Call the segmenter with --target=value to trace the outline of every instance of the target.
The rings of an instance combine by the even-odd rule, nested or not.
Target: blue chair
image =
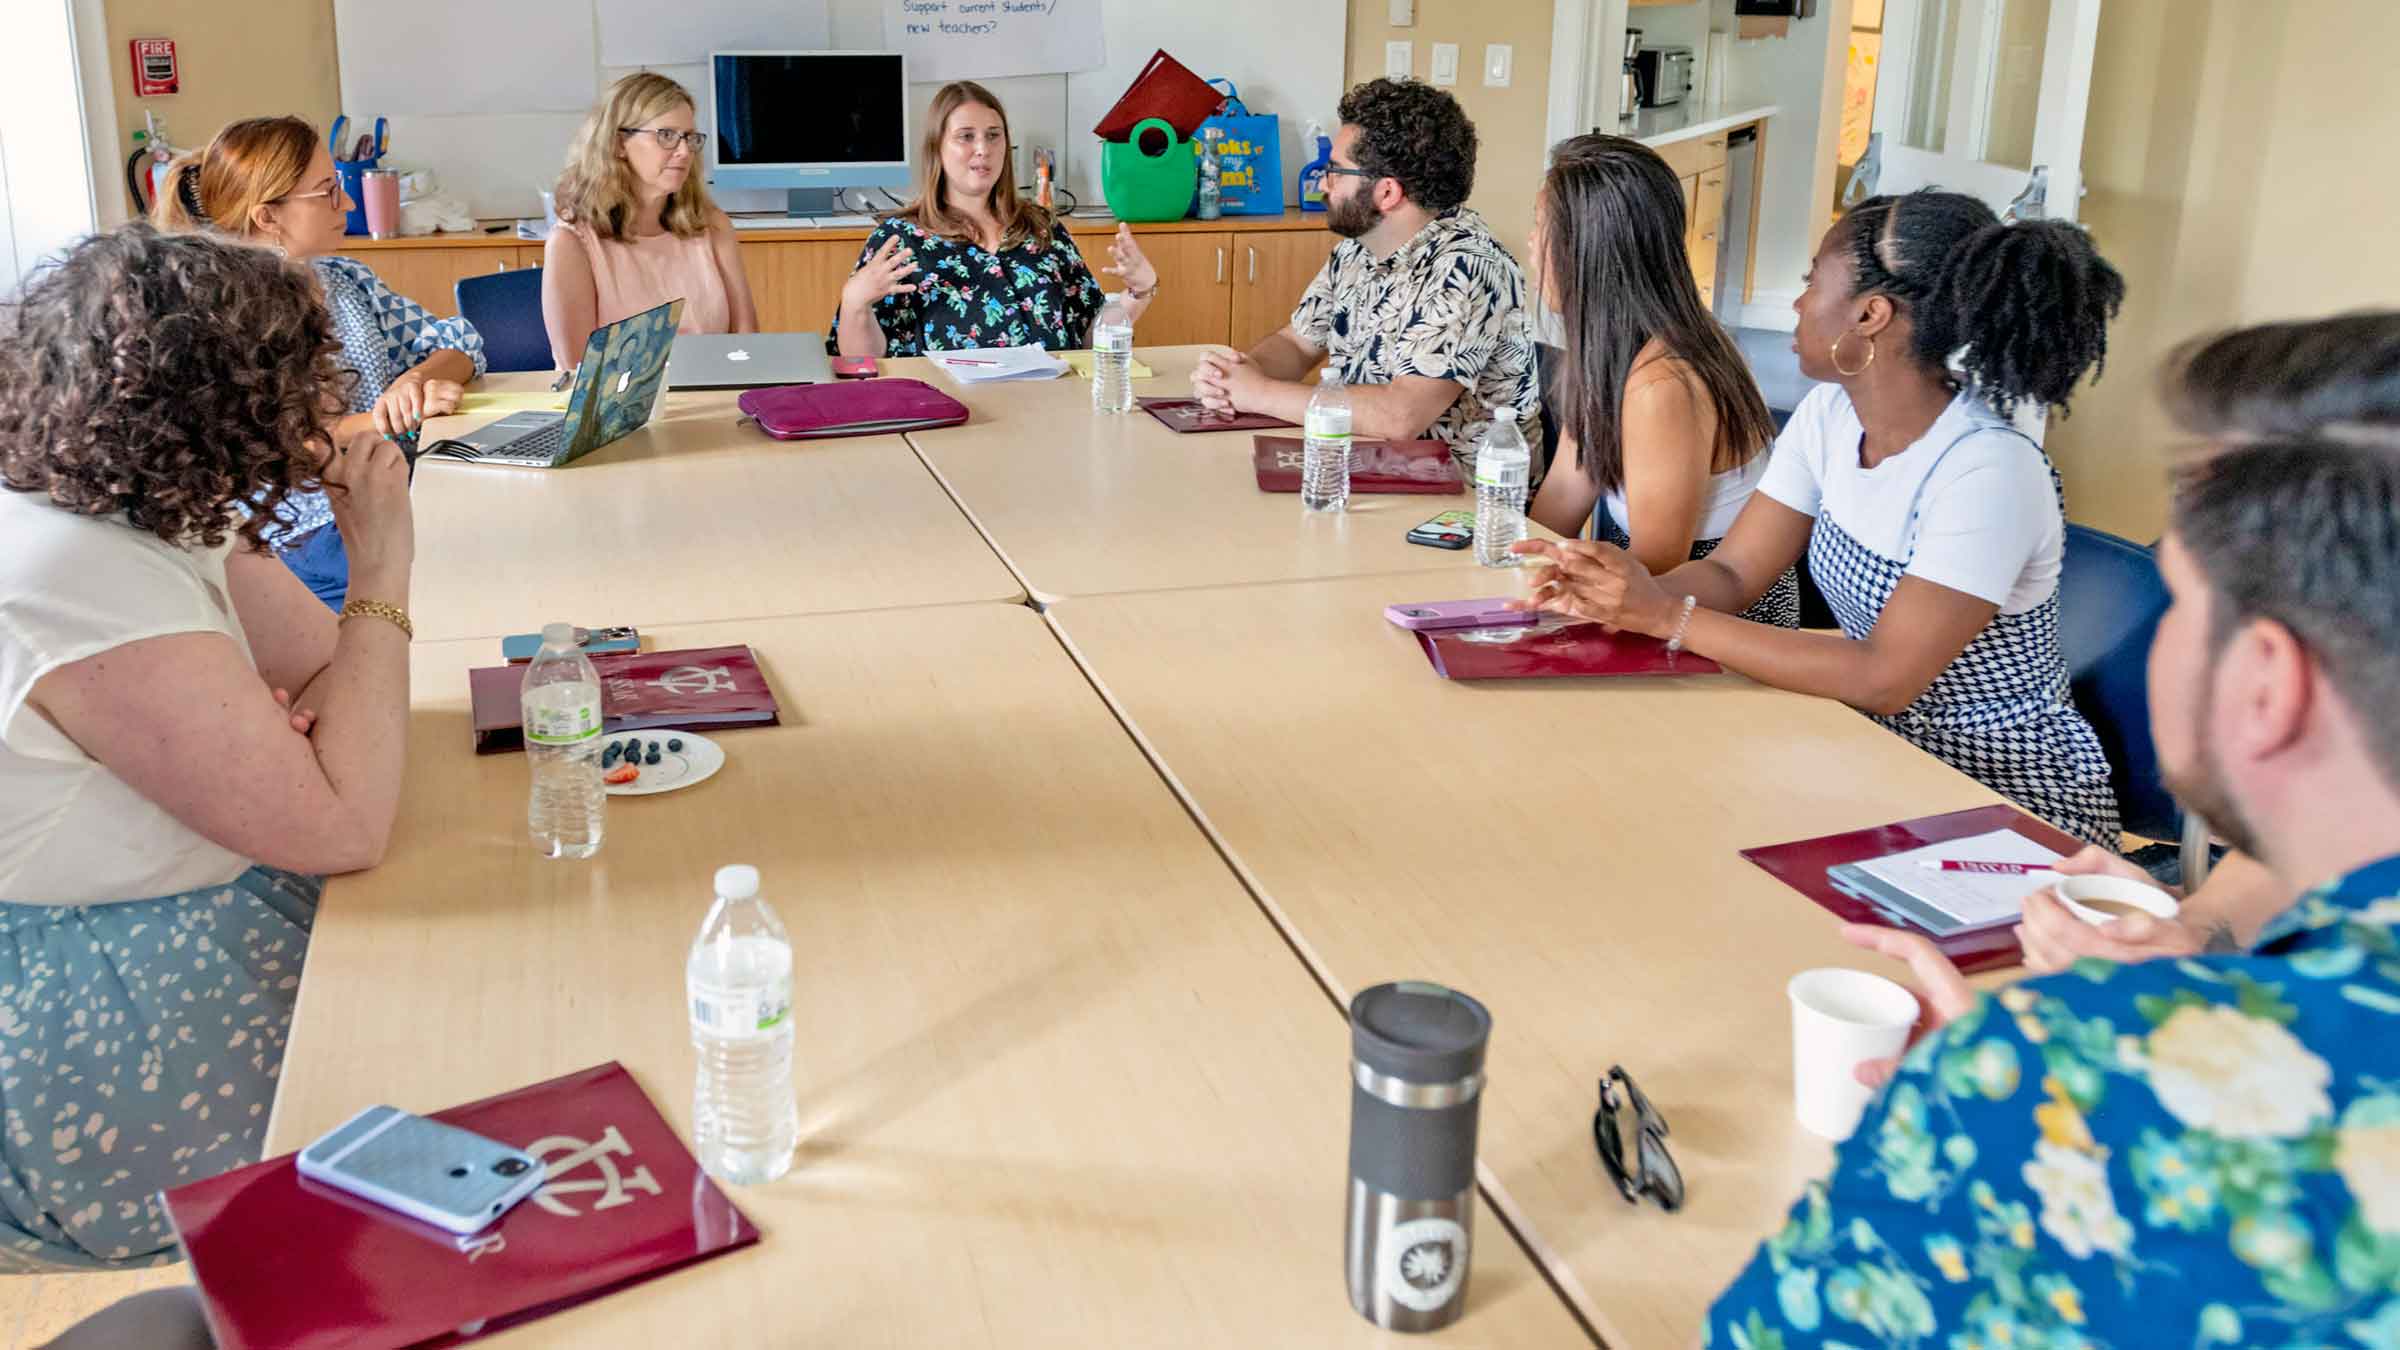
[[[463,277],[455,284],[455,297],[461,315],[476,328],[483,339],[488,370],[495,372],[552,370],[553,357],[541,310],[541,267],[531,267]]]
[[[2146,838],[2171,842],[2181,835],[2182,812],[2166,789],[2152,739],[2146,680],[2147,655],[2169,598],[2151,549],[2096,529],[2070,524],[2067,528],[2060,586],[2060,641],[2075,704],[2096,730],[2109,760],[2124,830]]]

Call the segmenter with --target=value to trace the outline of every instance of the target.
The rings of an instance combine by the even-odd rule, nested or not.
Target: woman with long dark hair
[[[2004,223],[1976,198],[1928,191],[1864,201],[1824,235],[1798,301],[1795,346],[1803,374],[1824,381],[1794,412],[1755,495],[1713,555],[1657,575],[1618,547],[1581,540],[1518,546],[1555,564],[1541,606],[1669,640],[1773,686],[1845,700],[1936,756],[2085,841],[2115,847],[2118,813],[2097,736],[2069,701],[2057,627],[2065,519],[2058,477],[2039,446],[2009,421],[2018,407],[2064,408],[2078,384],[2104,361],[2107,324],[2123,301],[2124,281],[2079,228],[2059,222]],[[1804,555],[1844,631],[1839,635],[1780,631],[1736,618]]]
[[[1543,300],[1563,315],[1565,343],[1554,404],[1562,433],[1555,462],[1529,510],[1534,519],[1564,537],[1588,534],[1624,550],[1650,570],[1663,571],[1712,553],[1764,475],[1774,430],[1768,409],[1730,336],[1703,305],[1684,248],[1686,218],[1678,179],[1656,152],[1628,138],[1590,133],[1558,144],[1537,201],[1528,257],[1539,260]],[[1788,628],[1798,624],[1797,575],[1788,570],[1744,616]]]

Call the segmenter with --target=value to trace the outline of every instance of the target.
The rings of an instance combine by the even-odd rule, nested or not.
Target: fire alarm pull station
[[[135,92],[138,98],[178,93],[179,82],[175,44],[171,38],[132,39],[130,45],[135,81]]]

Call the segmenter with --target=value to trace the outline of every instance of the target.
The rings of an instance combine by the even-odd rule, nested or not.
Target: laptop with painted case
[[[722,390],[830,383],[833,377],[822,333],[687,334],[676,337],[668,370],[668,386],[676,390]]]
[[[423,454],[512,467],[559,467],[638,430],[649,420],[661,392],[683,302],[676,300],[596,329],[587,344],[566,413],[520,412],[425,448]]]

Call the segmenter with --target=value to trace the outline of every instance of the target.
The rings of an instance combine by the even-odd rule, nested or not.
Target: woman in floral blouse
[[[1058,351],[1089,346],[1088,333],[1106,298],[1057,215],[1020,199],[1012,176],[1007,118],[996,97],[977,83],[945,84],[931,103],[919,159],[920,194],[916,203],[880,224],[865,241],[856,270],[842,289],[831,347],[838,355],[857,357],[910,356],[938,350],[1025,345]],[[1126,281],[1123,303],[1137,321],[1157,291],[1157,272],[1122,224],[1110,245],[1112,265],[1103,270]]]

